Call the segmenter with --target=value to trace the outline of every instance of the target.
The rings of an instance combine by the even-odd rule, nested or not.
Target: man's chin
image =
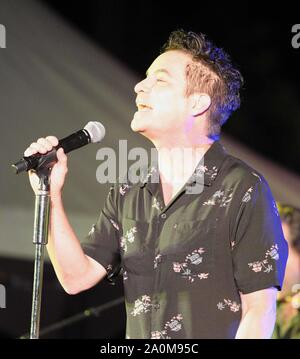
[[[132,131],[137,132],[144,132],[145,130],[144,126],[141,126],[141,121],[137,121],[134,117],[132,121],[131,122],[131,126],[130,124]]]
[[[147,129],[139,128],[131,126],[132,131],[136,133],[140,133],[142,135],[146,136],[147,131],[145,130]]]
[[[131,122],[130,126],[133,132],[139,133],[151,141],[155,136],[156,138],[155,132],[157,131],[153,131],[153,130],[150,125],[149,127],[149,122],[147,121],[143,121],[143,119],[137,118],[133,118]]]

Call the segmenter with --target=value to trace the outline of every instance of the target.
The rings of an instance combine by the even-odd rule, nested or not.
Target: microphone
[[[14,164],[12,164],[16,174],[18,174],[24,171],[34,170],[38,170],[42,168],[48,167],[49,168],[53,166],[57,161],[56,151],[62,147],[65,153],[69,152],[86,145],[89,143],[95,143],[99,142],[104,138],[105,134],[105,129],[103,125],[99,122],[92,121],[88,122],[84,128],[60,140],[57,146],[56,146],[50,151],[45,154],[36,153],[36,154],[30,156],[24,157],[20,160]]]

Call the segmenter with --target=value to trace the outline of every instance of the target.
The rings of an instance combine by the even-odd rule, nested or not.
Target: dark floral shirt
[[[271,287],[281,287],[287,258],[287,246],[282,233],[281,224],[276,205],[266,181],[261,175],[240,160],[228,154],[220,142],[214,142],[196,168],[195,172],[173,199],[165,207],[160,182],[153,183],[152,179],[158,172],[157,167],[151,167],[143,180],[136,184],[120,183],[111,187],[105,204],[96,223],[82,245],[86,254],[100,263],[106,268],[109,275],[121,266],[123,275],[127,319],[126,338],[176,339],[193,338],[234,338],[240,323],[242,310],[240,296],[240,292],[244,294]],[[190,193],[189,188],[201,184],[204,190],[200,193]]]

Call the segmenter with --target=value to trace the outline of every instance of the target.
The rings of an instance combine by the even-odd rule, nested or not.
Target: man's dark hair
[[[239,90],[243,83],[243,79],[240,72],[232,65],[229,55],[222,49],[215,46],[211,41],[207,40],[205,35],[201,33],[188,32],[180,29],[172,32],[169,37],[166,43],[162,48],[161,53],[172,50],[179,50],[191,55],[193,62],[187,66],[186,72],[187,84],[186,95],[188,96],[196,92],[206,92],[211,98],[211,105],[209,109],[209,127],[208,125],[209,136],[215,139],[219,138],[221,127],[226,121],[232,112],[239,108],[240,104],[240,97]]]

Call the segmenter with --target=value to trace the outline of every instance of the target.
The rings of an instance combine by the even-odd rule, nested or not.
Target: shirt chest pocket
[[[166,229],[170,233],[169,237],[165,234],[161,237],[165,238],[165,242],[162,246],[162,251],[170,263],[174,272],[179,273],[186,276],[193,275],[205,277],[210,270],[214,263],[214,255],[216,239],[216,227],[212,224],[208,224],[207,221],[185,221],[183,220]]]

